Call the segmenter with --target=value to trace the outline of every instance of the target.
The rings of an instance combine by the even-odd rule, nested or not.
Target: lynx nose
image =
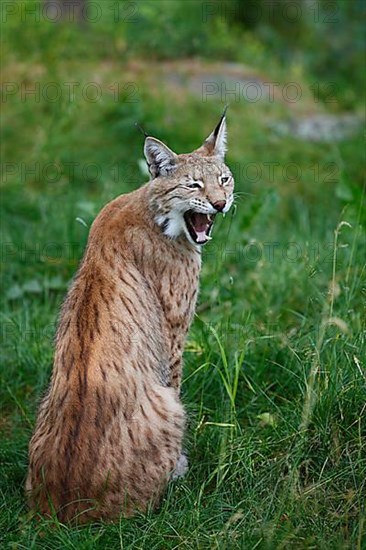
[[[217,211],[222,212],[226,205],[226,201],[224,200],[222,201],[218,201],[214,203],[213,202],[213,206]]]

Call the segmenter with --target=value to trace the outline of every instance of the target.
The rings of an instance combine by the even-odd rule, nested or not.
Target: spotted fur
[[[183,474],[187,468],[187,460],[181,449],[186,416],[179,398],[184,342],[195,310],[201,261],[200,248],[190,237],[184,225],[183,213],[189,209],[205,213],[216,213],[214,205],[225,201],[225,212],[231,207],[233,190],[232,176],[223,161],[224,147],[225,122],[223,117],[216,135],[211,134],[202,147],[191,154],[176,155],[157,139],[146,137],[145,152],[153,179],[136,191],[119,197],[106,206],[93,223],[84,257],[62,308],[58,326],[53,371],[50,386],[39,408],[36,428],[29,447],[29,469],[26,488],[31,508],[45,515],[56,514],[61,521],[75,520],[82,522],[101,518],[112,520],[122,514],[126,516],[158,504],[169,479]],[[223,173],[227,180],[222,184]]]

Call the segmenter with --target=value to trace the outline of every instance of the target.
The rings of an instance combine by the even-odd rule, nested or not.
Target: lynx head
[[[218,212],[227,213],[233,202],[234,183],[232,174],[224,161],[226,149],[226,118],[224,112],[218,125],[199,148],[188,154],[176,154],[163,143],[157,139],[147,136],[145,142],[144,151],[152,180],[149,184],[150,204],[155,216],[155,220],[162,230],[164,234],[171,238],[177,238],[182,235],[193,245],[203,245],[211,239],[210,234],[215,217]]]

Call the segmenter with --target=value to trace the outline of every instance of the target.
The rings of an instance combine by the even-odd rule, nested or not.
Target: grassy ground
[[[132,125],[137,120],[179,152],[195,148],[213,127],[222,109],[221,101],[204,102],[195,94],[169,87],[159,75],[160,61],[127,56],[125,41],[116,34],[108,44],[104,26],[80,30],[9,20],[4,41],[8,59],[4,67],[4,81],[30,86],[39,81],[40,98],[10,93],[3,105],[3,167],[2,330],[0,479],[1,489],[0,533],[2,548],[92,549],[139,548],[359,548],[364,548],[366,476],[365,271],[365,226],[362,143],[359,136],[336,143],[313,143],[278,135],[270,124],[287,119],[291,114],[336,111],[341,106],[317,101],[307,92],[297,104],[288,105],[282,101],[232,102],[228,116],[230,139],[228,161],[236,177],[238,198],[234,211],[216,224],[213,241],[205,248],[199,306],[186,348],[183,397],[189,416],[186,445],[192,466],[186,479],[170,487],[160,511],[113,525],[94,525],[77,529],[61,525],[57,528],[29,519],[23,493],[27,464],[27,445],[33,428],[37,404],[49,380],[52,362],[54,326],[60,304],[82,254],[90,224],[101,206],[117,195],[132,190],[145,181],[138,162],[142,157],[142,137]],[[314,81],[298,64],[290,67],[291,79],[274,59],[267,72],[270,80],[286,82],[296,79],[305,92]],[[76,90],[74,100],[70,102],[64,82],[80,82],[79,91],[89,82],[100,83],[103,97],[93,103]],[[64,92],[58,101],[51,101],[53,90],[42,93],[50,82],[58,82]],[[117,94],[114,82],[121,83]]]

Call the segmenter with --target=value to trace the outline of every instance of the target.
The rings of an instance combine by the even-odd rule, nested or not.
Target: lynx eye
[[[228,182],[230,178],[228,177],[221,177],[221,184],[224,185]]]
[[[193,189],[198,189],[203,187],[203,183],[199,181],[195,181],[187,184],[187,187]]]

